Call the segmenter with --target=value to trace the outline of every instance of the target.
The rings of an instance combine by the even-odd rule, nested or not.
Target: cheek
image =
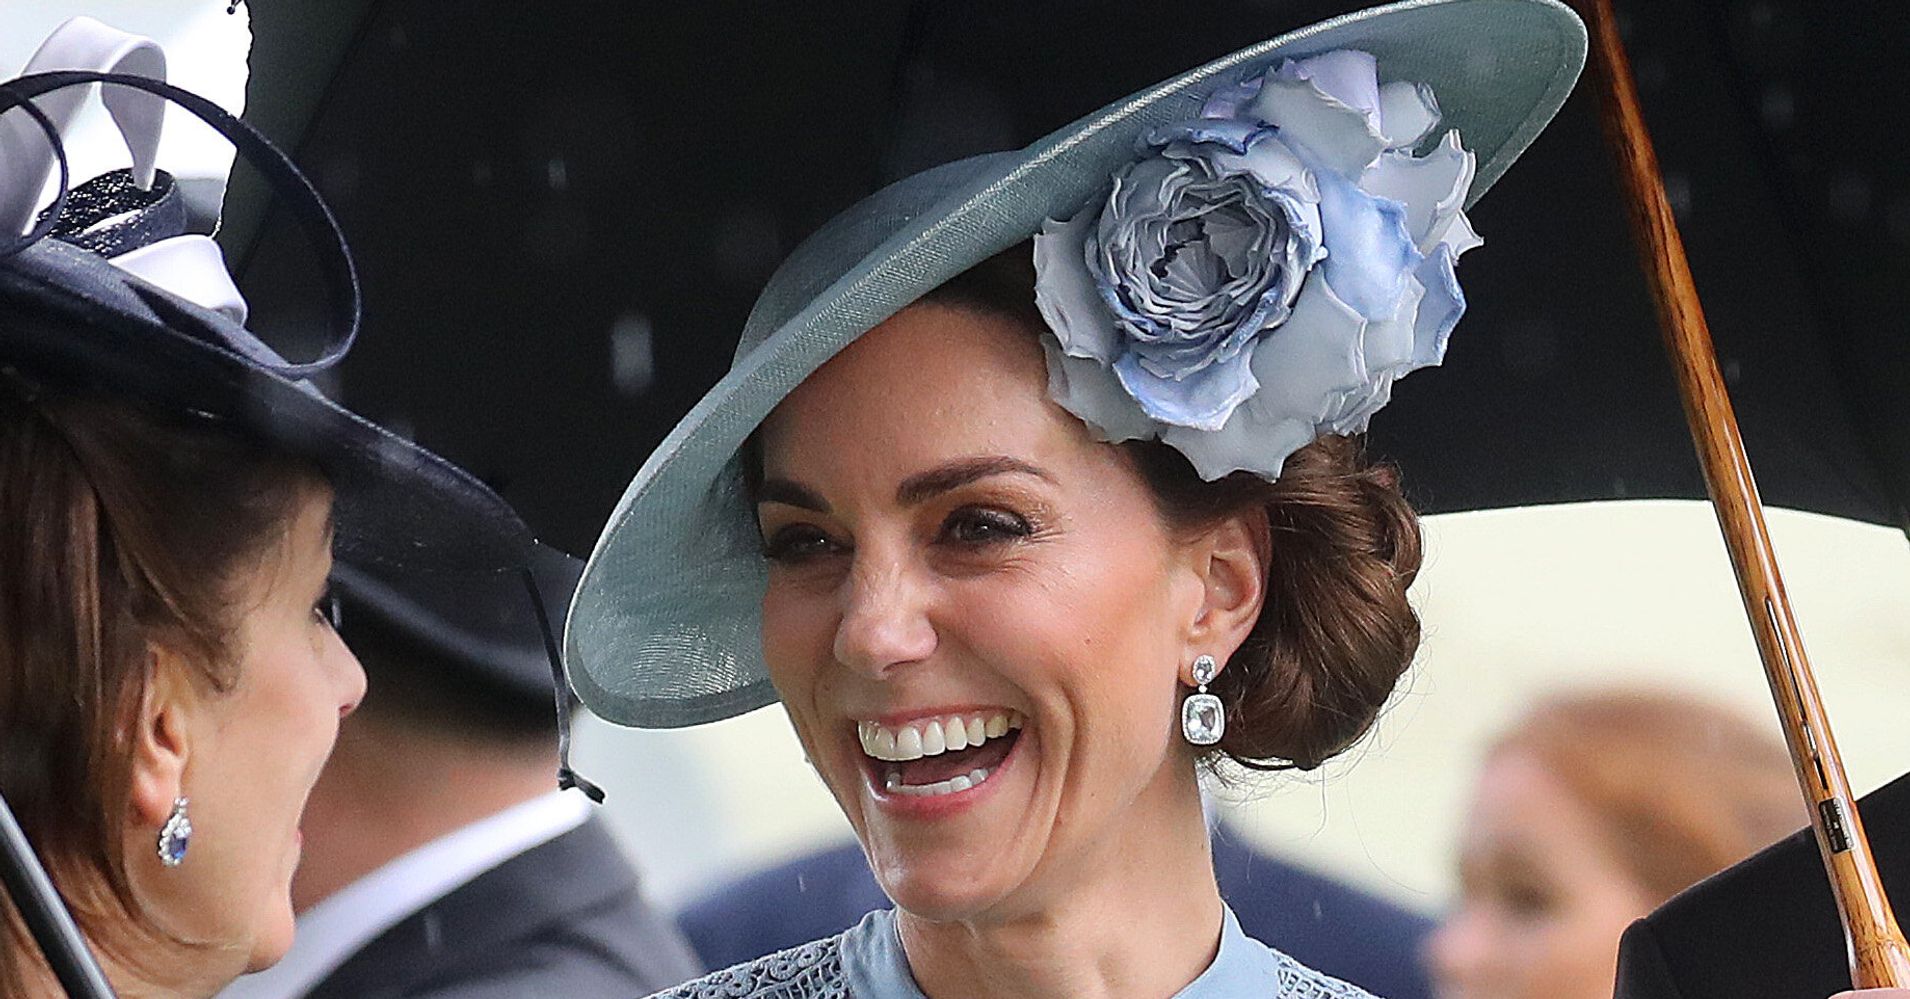
[[[762,653],[773,684],[785,700],[812,685],[819,670],[834,657],[834,642],[837,616],[828,595],[818,592],[816,587],[773,578],[765,591],[761,607]]]
[[[1165,575],[1134,570],[1159,554],[1109,545],[1054,561],[1039,571],[964,584],[951,604],[959,609],[961,634],[985,661],[997,664],[1038,703],[1049,702],[1067,712],[1086,747],[1116,743],[1125,755],[1159,743],[1177,706],[1175,688],[1181,639]],[[1151,749],[1143,756],[1126,760],[1127,765],[1153,761],[1159,751]]]

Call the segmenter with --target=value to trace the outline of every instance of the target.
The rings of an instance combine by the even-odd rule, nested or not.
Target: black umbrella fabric
[[[1021,144],[1105,100],[1260,37],[1361,5],[1196,1],[1163,11],[1146,3],[839,4],[801,9],[742,4],[546,7],[377,0],[342,6],[341,56],[306,51],[311,26],[272,6],[254,10],[255,67],[287,66],[284,78],[330,84],[275,91],[276,71],[254,73],[251,111],[294,131],[298,159],[316,175],[363,259],[372,334],[342,370],[343,396],[480,471],[560,547],[587,548],[630,470],[720,373],[760,281],[804,234],[870,189],[936,162]],[[1910,301],[1910,154],[1874,112],[1910,101],[1910,71],[1888,57],[1891,40],[1910,36],[1910,9],[1880,1],[1847,5],[1834,20],[1776,0],[1660,0],[1622,5],[1644,99],[1766,502],[1901,527],[1910,504],[1910,355],[1899,346]],[[1704,496],[1589,97],[1578,95],[1474,219],[1488,243],[1460,269],[1471,304],[1442,370],[1403,381],[1371,430],[1374,446],[1403,465],[1411,494],[1427,512],[1597,499]],[[303,268],[285,221],[269,213],[222,234],[242,256],[241,283],[259,314],[316,327],[315,312],[294,299]]]

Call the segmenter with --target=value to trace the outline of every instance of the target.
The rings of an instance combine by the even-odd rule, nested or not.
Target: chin
[[[986,914],[998,904],[1005,893],[986,890],[975,882],[924,871],[892,878],[878,874],[878,881],[897,907],[920,919],[936,923],[970,921]]]
[[[888,863],[871,863],[877,882],[897,907],[918,918],[933,922],[957,922],[981,920],[1011,908],[1014,899],[1024,894],[1033,872],[1017,862],[1019,858],[999,848],[980,849],[968,844],[923,845],[915,842],[902,847],[892,842],[881,852],[870,856],[887,856]]]
[[[294,938],[294,920],[288,901],[271,914],[252,941],[245,969],[246,973],[260,971],[279,963],[290,949]]]

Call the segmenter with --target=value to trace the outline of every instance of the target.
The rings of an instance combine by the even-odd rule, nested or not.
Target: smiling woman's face
[[[194,958],[203,968],[228,967],[228,976],[274,964],[290,946],[294,926],[288,888],[301,851],[300,814],[335,740],[340,719],[354,710],[366,689],[363,670],[319,611],[333,559],[330,491],[312,491],[299,500],[283,540],[237,574],[233,593],[240,611],[233,640],[237,680],[230,691],[215,691],[200,683],[175,684],[185,739],[192,749],[180,789],[189,797],[193,833],[185,860],[176,870],[158,865],[151,828],[130,829],[128,848],[143,895],[153,901],[162,927],[182,939],[214,945],[215,951],[199,951]]]
[[[1004,318],[928,302],[910,307],[858,340],[790,395],[763,426],[759,520],[770,564],[762,633],[769,672],[806,751],[855,827],[881,884],[903,909],[933,919],[1005,918],[1040,907],[1082,879],[1131,860],[1123,846],[1199,811],[1192,754],[1177,736],[1178,678],[1191,657],[1189,631],[1202,612],[1204,584],[1194,565],[1199,546],[1177,542],[1124,457],[1047,399],[1045,364],[1036,341]]]

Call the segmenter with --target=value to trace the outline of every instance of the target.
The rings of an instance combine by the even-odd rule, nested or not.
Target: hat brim
[[[331,577],[342,604],[340,633],[374,675],[380,663],[361,646],[361,617],[368,617],[397,634],[425,657],[423,664],[438,670],[433,683],[444,685],[475,683],[524,705],[548,708],[554,703],[554,676],[535,609],[525,590],[521,573],[474,573],[424,591],[406,592],[348,562],[339,562]],[[567,606],[582,570],[582,560],[540,544],[530,554],[529,566],[545,607],[559,610]]]
[[[1430,84],[1444,113],[1441,130],[1456,129],[1478,163],[1469,208],[1525,149],[1562,105],[1585,62],[1586,32],[1576,15],[1555,0],[1411,0],[1330,19],[1235,53],[1102,109],[1022,149],[949,164],[885,189],[830,224],[795,252],[756,306],[737,363],[667,437],[633,478],[594,548],[567,621],[564,652],[573,685],[588,708],[614,723],[651,728],[683,727],[737,715],[776,700],[761,661],[759,614],[765,574],[736,456],[745,439],[796,385],[861,334],[973,265],[1030,237],[1045,220],[1073,214],[1135,155],[1136,139],[1152,127],[1194,116],[1211,91],[1280,60],[1354,47],[1375,56],[1380,79]]]
[[[85,250],[46,238],[0,261],[0,367],[12,368],[31,381],[72,389],[93,390],[220,426],[316,464],[334,487],[335,557],[396,589],[428,598],[449,579],[510,573],[526,565],[535,541],[517,513],[489,488],[449,462],[332,402],[307,383],[271,371],[267,349],[237,322],[171,295]]]

